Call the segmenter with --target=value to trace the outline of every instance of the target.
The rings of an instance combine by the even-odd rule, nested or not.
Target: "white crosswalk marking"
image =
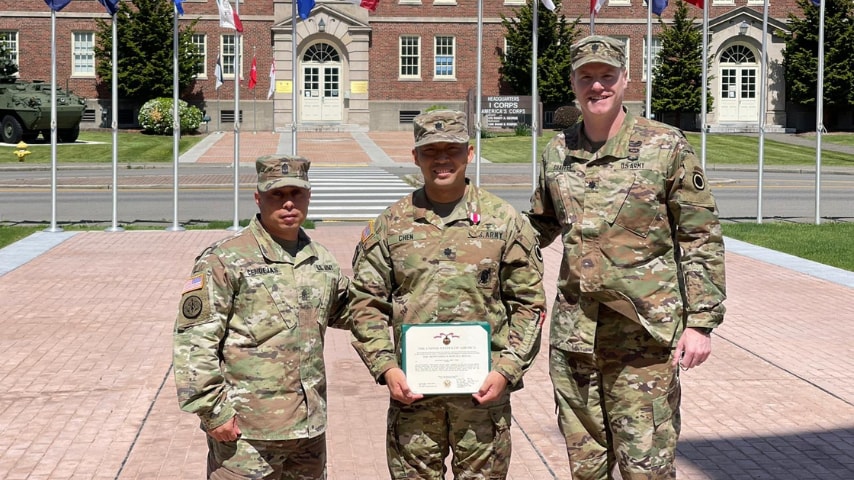
[[[312,186],[312,195],[308,218],[314,220],[350,220],[355,221],[372,220],[387,207],[404,196],[412,192],[414,188],[397,176],[375,167],[354,168],[346,167],[321,167],[310,169],[310,179]]]

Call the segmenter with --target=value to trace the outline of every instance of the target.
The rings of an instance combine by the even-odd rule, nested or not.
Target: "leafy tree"
[[[552,107],[570,104],[574,99],[569,83],[571,68],[569,49],[579,34],[577,28],[579,19],[569,25],[564,15],[559,15],[543,7],[538,7],[538,63],[537,67],[538,87],[538,94],[544,105]],[[514,93],[521,95],[531,95],[532,60],[533,11],[531,1],[514,13],[517,17],[509,19],[502,14],[502,24],[506,30],[507,50],[502,58],[501,79]],[[559,11],[560,1],[554,1]]]
[[[824,100],[826,119],[832,121],[839,113],[849,110],[854,104],[854,56],[851,49],[854,44],[854,4],[849,0],[824,0],[825,4],[824,73]],[[783,66],[789,101],[803,105],[815,105],[817,91],[818,61],[819,7],[814,5],[808,0],[798,0],[797,4],[802,11],[797,14],[790,12],[788,18],[791,33],[777,33],[785,38],[786,45],[783,54]]]
[[[173,93],[173,11],[172,2],[161,0],[127,0],[119,3],[117,15],[118,93],[121,98],[141,102],[158,97],[171,97]],[[194,85],[196,75],[201,72],[192,38],[196,21],[179,29],[179,90],[185,93],[191,90]],[[96,71],[103,85],[112,85],[112,21],[97,20],[98,27],[95,54],[97,61]]]
[[[660,114],[669,113],[675,114],[677,127],[681,124],[681,114],[686,113],[700,113],[702,109],[702,31],[693,24],[694,18],[688,18],[688,8],[686,2],[677,1],[672,25],[667,25],[660,18],[661,31],[659,35],[661,47],[653,74],[651,102],[652,110]],[[707,90],[707,105],[710,109],[713,99]]]
[[[11,76],[18,72],[18,65],[12,61],[11,52],[7,46],[7,34],[0,32],[0,75],[7,76]]]

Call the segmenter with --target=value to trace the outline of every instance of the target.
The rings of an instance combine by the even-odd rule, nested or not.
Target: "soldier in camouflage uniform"
[[[354,346],[376,380],[387,385],[391,396],[388,414],[387,451],[389,471],[393,479],[445,479],[445,458],[453,451],[451,466],[456,479],[505,479],[510,459],[510,391],[522,387],[522,376],[531,365],[539,349],[544,312],[543,267],[536,236],[527,221],[503,200],[470,184],[465,177],[466,166],[473,158],[464,113],[452,111],[436,111],[416,116],[414,159],[424,177],[425,186],[394,204],[366,228],[355,255],[350,307],[353,317]],[[423,395],[411,389],[401,366],[401,332],[404,324],[448,323],[485,320],[491,327],[491,371],[474,394]]]
[[[711,353],[710,331],[723,321],[725,292],[723,243],[716,205],[697,157],[679,129],[631,115],[621,104],[627,84],[626,60],[623,42],[605,36],[589,36],[572,45],[572,87],[582,111],[582,121],[553,138],[543,154],[539,181],[528,216],[544,247],[561,234],[564,250],[550,332],[550,371],[559,412],[559,426],[565,438],[574,480],[610,479],[617,464],[623,479],[675,479],[674,457],[680,426],[680,401],[679,366],[685,371],[704,362]]]
[[[310,201],[309,162],[301,157],[267,156],[257,159],[258,184],[254,199],[260,210],[246,229],[207,248],[197,259],[192,274],[184,286],[174,334],[174,371],[181,410],[197,414],[208,437],[208,479],[326,479],[326,384],[323,350],[326,327],[349,328],[347,308],[349,284],[331,252],[309,238],[302,228]]]

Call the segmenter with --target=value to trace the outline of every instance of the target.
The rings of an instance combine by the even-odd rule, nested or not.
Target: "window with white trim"
[[[94,36],[94,32],[72,32],[72,57],[72,76],[81,77],[95,77],[95,71]]]
[[[221,55],[223,75],[223,79],[228,79],[233,80],[235,77],[235,64],[237,52],[236,43],[236,36],[232,34],[230,35],[221,35]]]
[[[399,39],[399,78],[414,79],[420,78],[420,37],[416,36],[401,36]]]
[[[654,77],[654,72],[656,67],[659,63],[659,53],[661,50],[661,40],[657,37],[653,37],[651,45],[652,49],[651,55],[653,60],[652,65],[652,74]],[[643,63],[642,80],[646,81],[647,77],[646,73],[647,71],[647,39],[645,36],[643,39]]]
[[[5,49],[8,59],[16,65],[19,65],[18,58],[19,60],[18,43],[18,31],[0,31],[0,41]],[[16,71],[15,76],[19,75]]]
[[[195,78],[207,78],[207,70],[206,65],[207,63],[206,34],[193,34],[191,41],[196,50],[195,57],[196,55],[199,72]]]
[[[455,37],[451,36],[436,36],[434,42],[435,49],[434,64],[435,62],[434,73],[434,79],[455,79]]]

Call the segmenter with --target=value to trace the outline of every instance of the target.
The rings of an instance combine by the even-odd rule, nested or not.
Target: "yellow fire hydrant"
[[[18,148],[14,152],[15,156],[16,154],[19,162],[23,162],[27,156],[33,153],[27,150],[28,145],[24,141],[20,141],[16,146]]]

